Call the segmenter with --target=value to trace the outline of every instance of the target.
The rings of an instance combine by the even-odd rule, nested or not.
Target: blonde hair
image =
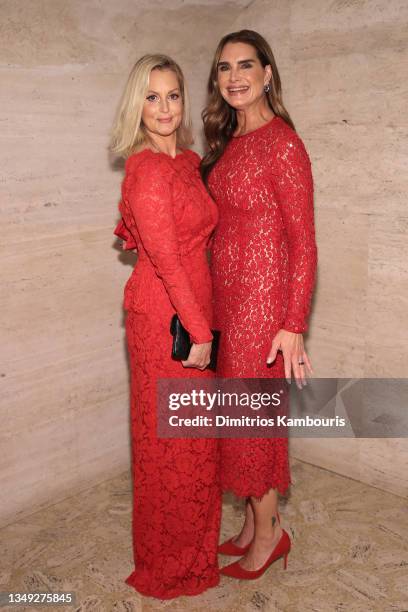
[[[142,123],[142,115],[146,94],[148,90],[150,74],[152,70],[171,70],[177,75],[183,106],[183,115],[181,123],[177,130],[177,146],[183,148],[191,145],[193,141],[190,114],[190,105],[182,71],[176,62],[166,55],[158,54],[149,54],[141,57],[133,67],[130,74],[119,104],[111,132],[109,150],[121,157],[127,158],[149,140]]]

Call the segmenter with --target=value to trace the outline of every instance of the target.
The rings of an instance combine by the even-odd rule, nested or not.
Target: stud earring
[[[270,91],[270,87],[269,83],[265,85],[264,88],[265,93],[266,93]]]

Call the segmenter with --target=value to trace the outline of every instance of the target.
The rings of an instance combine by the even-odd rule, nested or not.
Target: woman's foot
[[[246,507],[245,520],[242,528],[240,533],[232,538],[231,541],[234,545],[240,548],[243,548],[249,545],[252,540],[254,536],[254,515],[249,498],[246,503]]]
[[[238,536],[234,536],[228,540],[219,545],[218,552],[221,554],[232,556],[243,556],[248,551],[254,536],[254,531],[253,514],[252,509],[249,513],[247,509],[246,517],[243,528]],[[279,512],[275,516],[272,517],[272,528],[276,524],[280,524]]]
[[[255,571],[260,569],[266,562],[282,537],[282,529],[278,521],[270,535],[258,536],[253,540],[247,552],[239,561],[239,565],[244,569],[248,571]]]
[[[240,557],[246,553],[254,536],[254,514],[249,500],[247,500],[246,507],[245,521],[240,533],[219,545],[218,549],[218,553],[230,556],[238,556]]]
[[[253,555],[250,567],[254,567],[256,564],[256,569],[248,569],[240,563],[248,564],[249,555],[244,558],[229,565],[225,566],[220,569],[220,574],[230,577],[242,580],[254,580],[260,578],[274,562],[281,558],[283,559],[284,570],[287,568],[287,558],[291,548],[291,544],[290,539],[286,531],[282,529],[280,538],[274,546],[272,550],[267,557],[264,563],[259,568],[259,559],[263,557],[266,549],[266,541],[264,547],[258,545],[258,553],[263,547],[264,551],[263,554],[258,556],[258,561],[253,562],[255,558]],[[265,537],[265,541],[269,539],[268,549],[272,545],[271,543],[279,533],[275,533],[272,539]],[[251,547],[252,552],[256,551],[255,543]],[[276,531],[280,531],[280,526]]]
[[[250,544],[253,539],[254,535],[254,525],[250,526],[245,522],[243,527],[239,535],[232,537],[231,541],[234,545],[240,548],[244,548]]]

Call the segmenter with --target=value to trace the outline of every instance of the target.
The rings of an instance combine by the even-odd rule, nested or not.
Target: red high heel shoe
[[[287,557],[291,548],[291,544],[290,539],[286,531],[283,528],[281,538],[269,557],[262,567],[257,570],[253,571],[246,570],[240,565],[238,561],[220,569],[220,573],[227,576],[243,580],[252,580],[261,577],[274,561],[282,557],[284,560],[284,569],[287,569]]]
[[[218,546],[218,553],[223,555],[234,556],[242,556],[246,553],[250,546],[251,542],[243,547],[239,547],[233,543],[233,537]]]
[[[233,541],[233,538],[230,539],[219,545],[217,550],[219,554],[230,556],[243,556],[248,550],[251,544],[250,541],[246,546],[242,547],[237,546]],[[277,517],[280,525],[280,517],[277,511]]]

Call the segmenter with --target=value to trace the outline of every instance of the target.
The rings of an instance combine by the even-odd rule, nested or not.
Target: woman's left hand
[[[312,367],[309,358],[304,348],[303,335],[280,329],[273,339],[271,347],[267,359],[267,364],[271,364],[276,358],[277,353],[280,349],[283,354],[285,372],[285,376],[288,382],[291,383],[291,373],[292,369],[298,388],[300,389],[307,384],[306,379],[306,367],[310,375],[313,373]]]

